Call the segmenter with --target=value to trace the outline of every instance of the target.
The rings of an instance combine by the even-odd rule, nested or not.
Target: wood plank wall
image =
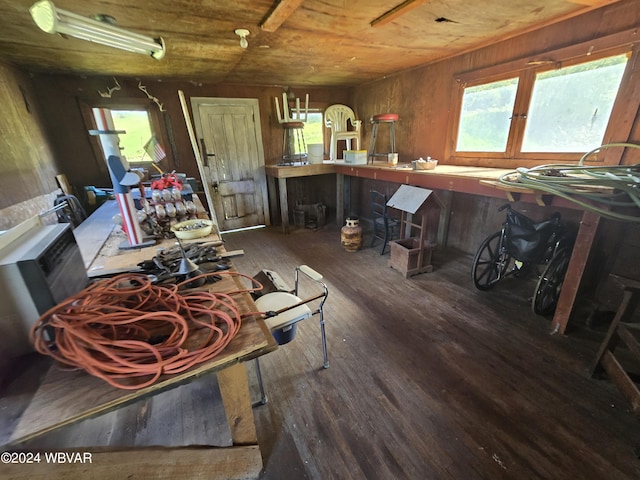
[[[532,58],[545,51],[576,44],[637,27],[640,23],[640,12],[637,1],[625,0],[558,24],[503,41],[472,52],[403,72],[355,88],[352,102],[360,118],[364,119],[363,145],[368,145],[372,126],[366,120],[376,114],[388,112],[398,113],[400,118],[396,126],[396,146],[402,163],[416,158],[430,156],[444,163],[448,161],[446,156],[452,97],[456,74],[493,66],[520,59]],[[487,234],[499,229],[504,216],[496,210],[505,200],[470,195],[454,194],[452,198],[448,245],[472,254]],[[625,269],[638,271],[639,257],[632,252],[618,249],[623,239],[633,235],[628,226],[603,221],[584,278],[587,290],[606,291],[598,286],[621,263],[631,263],[635,267]],[[369,218],[368,191],[375,188],[391,195],[399,185],[364,179],[352,179],[350,200],[353,213]],[[640,144],[640,113],[621,111],[611,120],[620,125],[620,131],[630,131],[629,137],[607,139],[607,141],[627,141]],[[633,76],[625,86],[624,96],[637,95],[640,62],[636,59]],[[516,209],[526,209],[533,218],[541,218],[551,213],[532,205],[516,204]],[[626,153],[622,160],[626,164],[640,164],[640,149]],[[563,217],[576,226],[579,221],[579,212],[561,209]],[[388,141],[387,129],[381,127],[378,140],[382,146]]]
[[[34,98],[34,93],[31,80],[28,76],[8,64],[0,64],[0,102],[2,109],[0,120],[0,230],[5,230],[51,206],[52,194],[58,188],[54,176],[59,172],[48,144],[38,105]]]
[[[104,99],[97,93],[115,85],[112,77],[82,77],[78,76],[33,74],[39,101],[43,107],[47,129],[51,131],[54,142],[52,146],[55,156],[61,161],[61,167],[67,174],[71,183],[75,185],[89,185],[110,186],[108,172],[103,168],[104,160],[97,156],[95,148],[97,140],[87,134],[79,102],[111,104],[116,105],[130,99],[154,105],[138,87],[140,82],[151,95],[157,98],[167,112],[162,113],[164,130],[161,134],[168,157],[161,165],[166,172],[175,169],[188,175],[198,177],[198,171],[188,134],[177,91],[182,89],[189,103],[191,97],[253,98],[259,99],[260,117],[266,165],[278,163],[282,150],[282,130],[275,117],[273,100],[277,95],[280,99],[284,89],[279,86],[241,86],[194,83],[183,81],[163,81],[116,77],[122,89],[112,92],[112,99]],[[310,108],[325,108],[331,104],[348,102],[350,91],[346,88],[312,88],[291,86],[290,90],[303,99],[307,92],[310,96]],[[173,134],[177,156],[171,151],[168,135],[169,126]]]
[[[636,28],[640,23],[640,10],[636,1],[625,0],[558,24],[503,41],[481,49],[384,78],[356,88],[352,101],[360,118],[367,119],[376,114],[390,112],[399,114],[399,120],[396,126],[396,144],[401,162],[429,156],[445,163],[449,160],[445,157],[451,111],[451,102],[456,75],[521,59],[533,59],[547,51],[585,42],[626,30]],[[637,116],[629,138],[614,138],[609,141],[640,140],[640,127]],[[639,95],[637,78],[626,86],[627,90],[621,95]],[[371,128],[369,122],[364,123],[364,144],[368,145]],[[620,118],[612,118],[613,122],[628,122],[629,112],[619,112]],[[632,157],[625,160],[629,163],[640,163],[640,152],[634,152]],[[381,128],[380,142],[388,142],[387,129]],[[629,131],[629,127],[621,125],[621,130]],[[588,45],[584,53],[588,52]]]

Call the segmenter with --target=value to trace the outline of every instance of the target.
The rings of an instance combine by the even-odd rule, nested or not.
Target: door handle
[[[219,193],[219,187],[218,182],[213,182],[212,186],[214,190],[215,193]]]

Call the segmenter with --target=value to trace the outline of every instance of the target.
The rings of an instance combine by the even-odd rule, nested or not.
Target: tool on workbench
[[[177,272],[174,274],[183,281],[194,278],[194,280],[185,285],[189,288],[196,288],[206,284],[206,279],[203,275],[204,273],[195,262],[188,257],[179,238],[176,237],[181,254],[182,255]]]
[[[155,285],[169,282],[178,283],[200,275],[204,275],[203,279],[199,278],[186,286],[190,288],[201,286],[205,283],[214,283],[222,278],[214,273],[216,272],[228,270],[232,267],[229,258],[245,254],[242,250],[218,253],[217,247],[223,245],[221,241],[176,243],[176,245],[168,248],[159,248],[155,256],[140,262],[135,266],[111,269],[107,270],[101,269],[88,273],[91,279],[110,277],[124,273],[141,273],[147,275]]]

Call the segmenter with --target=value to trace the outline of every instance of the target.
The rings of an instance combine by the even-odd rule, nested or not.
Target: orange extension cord
[[[154,383],[164,374],[176,374],[213,358],[226,347],[240,330],[242,318],[237,302],[230,296],[252,290],[240,290],[227,294],[193,291],[181,294],[178,289],[195,280],[193,278],[172,286],[153,285],[147,276],[139,274],[124,274],[109,279],[98,281],[43,314],[31,330],[31,339],[37,351],[50,356],[62,364],[83,369],[116,387],[129,390],[144,388]],[[216,275],[224,274],[248,277],[236,272],[215,272]],[[45,339],[45,332],[54,334],[51,340]]]

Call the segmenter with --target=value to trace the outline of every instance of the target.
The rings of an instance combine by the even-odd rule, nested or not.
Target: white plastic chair
[[[319,315],[324,364],[325,369],[329,367],[327,351],[325,327],[323,309],[328,293],[327,286],[322,282],[323,276],[306,265],[296,267],[294,276],[295,286],[292,291],[285,291],[287,287],[276,272],[264,271],[276,287],[284,290],[271,292],[261,296],[254,301],[259,311],[264,312],[266,317],[265,322],[279,345],[283,345],[293,340],[297,323],[314,315]],[[298,295],[299,289],[299,276],[300,272],[320,286],[323,292],[302,300]],[[263,384],[259,361],[256,357],[256,372],[261,396],[260,403],[265,404],[267,400]],[[318,305],[313,311],[307,304],[316,300],[320,300]]]
[[[338,160],[337,151],[337,147],[338,141],[345,140],[348,150],[352,149],[351,141],[355,139],[355,150],[359,150],[361,141],[361,129],[362,121],[356,119],[355,114],[351,108],[345,105],[340,104],[336,104],[328,107],[324,112],[325,126],[331,129],[330,152],[330,160]],[[353,130],[348,130],[347,120],[351,123]]]

